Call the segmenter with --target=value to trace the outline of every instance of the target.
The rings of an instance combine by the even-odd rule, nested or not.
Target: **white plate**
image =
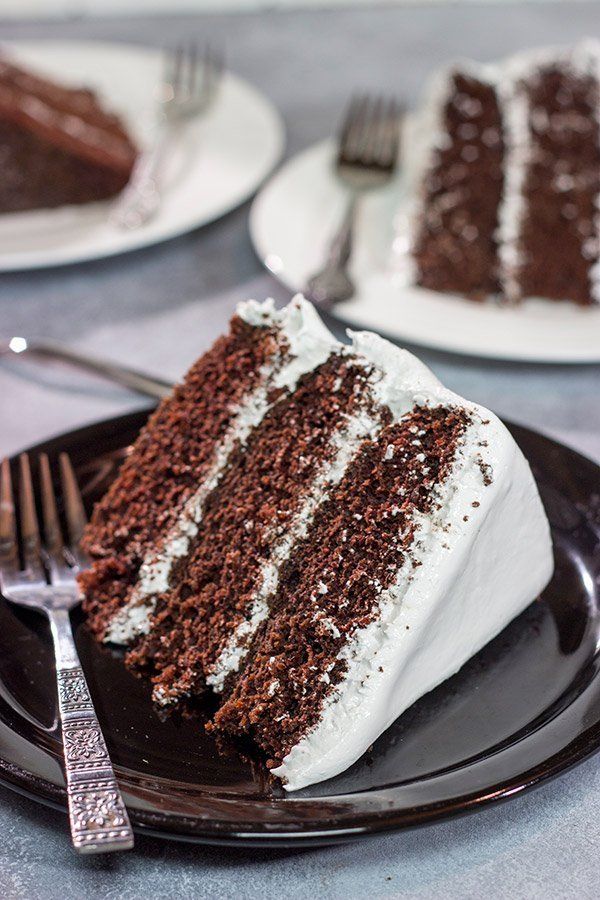
[[[280,116],[270,102],[240,78],[228,73],[224,78],[215,101],[206,114],[186,124],[174,142],[165,178],[164,201],[157,216],[143,227],[128,233],[109,223],[110,202],[31,212],[0,214],[0,271],[34,268],[104,257],[147,246],[176,236],[210,222],[248,199],[276,164],[284,147],[284,128]],[[106,43],[36,41],[3,43],[3,49],[16,60],[67,85],[92,87],[109,109],[119,114],[141,148],[151,140],[156,124],[153,96],[163,61],[160,50]]]
[[[332,314],[345,323],[377,331],[395,339],[447,351],[492,358],[541,362],[579,363],[600,361],[600,308],[581,309],[570,303],[531,300],[515,308],[476,303],[455,296],[439,294],[420,288],[400,287],[395,281],[392,256],[393,220],[402,198],[401,175],[391,187],[365,198],[358,223],[352,267],[358,291],[351,300],[335,307]],[[250,216],[251,236],[258,255],[267,267],[293,291],[301,290],[310,275],[322,265],[328,244],[344,208],[344,193],[333,173],[333,144],[328,141],[311,147],[288,162],[280,169],[255,199]]]

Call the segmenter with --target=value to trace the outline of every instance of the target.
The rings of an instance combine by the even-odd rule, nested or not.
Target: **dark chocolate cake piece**
[[[463,64],[436,78],[427,101],[415,117],[412,153],[413,160],[410,198],[397,220],[400,267],[410,282],[437,291],[460,294],[476,300],[491,298],[513,304],[529,297],[571,301],[583,307],[600,303],[600,43],[589,41],[569,51],[544,50],[521,54],[497,65]]]
[[[136,148],[117,117],[105,111],[91,91],[63,87],[21,69],[4,59],[0,59],[0,211],[4,212],[56,207],[71,204],[81,204],[113,197],[127,184],[136,158]]]
[[[453,673],[531,601],[548,580],[552,565],[548,527],[530,470],[506,429],[491,413],[452,394],[414,357],[370,333],[355,334],[351,347],[335,341],[307,302],[300,298],[278,313],[270,302],[241,304],[228,336],[218,341],[151,417],[110,490],[96,508],[84,540],[93,565],[80,577],[89,626],[99,640],[129,645],[127,664],[152,678],[156,703],[169,706],[211,694],[216,712],[208,728],[253,743],[290,790],[336,775],[357,759],[402,710]]]
[[[454,291],[459,280],[462,292],[476,299],[500,292],[496,235],[498,227],[498,212],[503,190],[503,162],[504,152],[501,114],[497,96],[492,86],[479,80],[457,72],[452,77],[449,100],[444,109],[444,129],[447,139],[439,150],[426,181],[427,196],[413,253],[419,267],[419,285],[436,290]]]

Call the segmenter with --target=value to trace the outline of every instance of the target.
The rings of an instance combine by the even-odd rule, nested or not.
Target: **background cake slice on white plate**
[[[528,465],[506,428],[492,413],[451,393],[413,356],[371,333],[353,334],[349,347],[334,340],[308,302],[298,298],[280,312],[269,302],[240,304],[229,335],[221,338],[150,418],[109,492],[96,508],[85,539],[94,564],[81,578],[89,624],[98,639],[129,644],[128,664],[153,676],[155,701],[167,706],[209,692],[217,695],[217,708],[209,729],[254,743],[287,789],[294,790],[333,776],[350,766],[406,708],[457,670],[539,594],[553,572],[549,527]]]
[[[583,307],[600,303],[600,78],[600,42],[588,40],[572,48],[538,49],[521,53],[496,64],[458,63],[433,76],[424,101],[409,125],[404,146],[409,195],[399,211],[395,247],[395,267],[407,282],[437,291],[459,294],[478,300],[492,297],[513,304],[529,297],[571,301]]]

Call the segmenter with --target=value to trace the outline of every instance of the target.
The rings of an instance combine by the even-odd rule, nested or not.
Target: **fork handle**
[[[68,347],[48,340],[28,340],[27,352],[46,358],[64,361],[126,387],[141,394],[160,400],[172,393],[173,384],[127,367],[76,352]]]
[[[357,205],[357,195],[353,194],[348,201],[346,210],[342,221],[331,242],[328,257],[328,262],[329,266],[334,266],[345,269],[351,257],[353,246],[354,225]]]
[[[73,846],[78,853],[92,853],[131,849],[135,840],[126,808],[119,789],[74,642],[68,610],[57,609],[48,612],[55,651],[59,709],[62,733],[70,828]]]
[[[325,264],[322,269],[313,275],[307,283],[305,293],[315,304],[327,307],[335,303],[350,299],[355,294],[355,285],[348,271],[348,265],[352,253],[355,217],[358,199],[357,194],[353,193],[349,198],[344,216],[330,243]]]
[[[172,128],[164,127],[151,148],[143,152],[137,159],[128,183],[122,191],[111,211],[110,219],[116,226],[129,230],[134,230],[144,225],[156,215],[162,202],[160,175],[167,149],[171,141]]]

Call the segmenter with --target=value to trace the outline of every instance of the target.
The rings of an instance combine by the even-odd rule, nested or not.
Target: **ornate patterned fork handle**
[[[57,609],[48,613],[55,647],[59,708],[62,729],[69,816],[72,841],[76,851],[80,853],[93,853],[132,849],[134,838],[127,811],[118,786],[103,736],[91,699],[86,680],[77,655],[67,610]]]

